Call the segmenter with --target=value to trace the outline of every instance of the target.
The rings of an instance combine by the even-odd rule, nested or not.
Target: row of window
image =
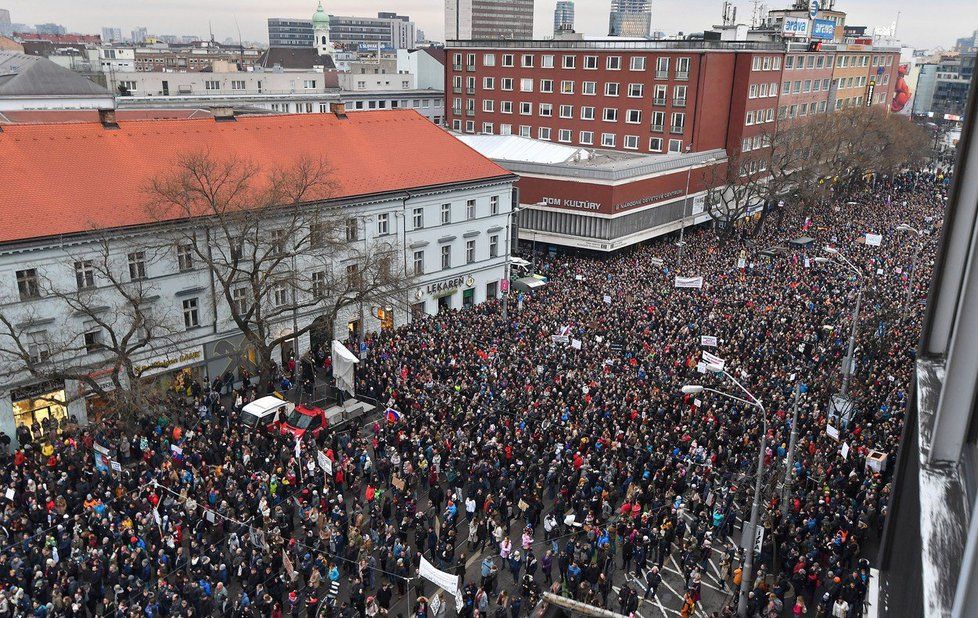
[[[763,148],[770,146],[771,142],[770,136],[765,134],[766,135],[756,135],[752,137],[744,138],[742,144],[742,152],[747,152]]]
[[[811,102],[807,104],[794,104],[787,106],[780,106],[778,115],[779,120],[790,119],[812,115],[819,113],[825,113],[827,110],[827,101],[823,100],[818,102]]]
[[[768,71],[773,70],[778,72],[781,68],[781,56],[754,56],[752,59],[752,71]]]
[[[685,128],[685,112],[672,112],[670,118],[670,131],[674,133],[682,133]],[[650,112],[652,130],[660,132],[664,130],[665,112],[659,111]],[[641,124],[643,111],[636,109],[626,109],[624,113],[624,121],[628,124]],[[592,106],[579,106],[579,120],[592,121],[596,119],[596,108]],[[617,122],[619,118],[619,108],[605,107],[602,111],[601,119],[605,122]],[[554,115],[553,103],[539,103],[536,107],[538,117],[550,118]],[[558,117],[564,119],[575,119],[575,105],[559,105],[558,110]],[[519,115],[531,116],[534,114],[534,104],[530,102],[519,102]],[[496,113],[495,100],[483,99],[482,112],[487,113]],[[503,114],[513,114],[513,101],[500,101],[499,112]],[[469,100],[470,108],[475,101]],[[455,112],[460,113],[461,109]]]
[[[442,244],[439,249],[440,265],[440,270],[447,270],[453,268],[453,248],[451,244]],[[426,273],[425,257],[426,253],[424,249],[414,250],[412,265],[414,275],[419,276]],[[488,259],[499,257],[500,241],[498,234],[488,236]],[[476,262],[476,240],[465,240],[465,264],[471,264]]]
[[[639,150],[641,142],[641,136],[635,135],[626,135],[622,137],[621,147],[627,150]],[[600,146],[607,148],[618,148],[618,134],[605,132],[600,134]],[[577,144],[585,146],[595,146],[595,131],[579,131]],[[648,151],[658,153],[664,152],[666,140],[660,137],[652,137],[649,141]],[[554,131],[551,127],[537,127],[536,139],[552,142]],[[557,129],[557,142],[572,144],[574,132],[569,129]],[[683,149],[683,139],[668,139],[668,153],[681,153]],[[533,138],[533,128],[529,125],[519,125],[518,130],[518,135],[529,138]],[[481,133],[489,135],[495,134],[495,124],[491,122],[482,122]],[[499,135],[513,135],[513,124],[500,124],[499,129]],[[467,121],[464,126],[464,132],[469,133],[475,133],[475,121]],[[453,120],[453,130],[461,132],[463,129],[462,120]]]
[[[555,82],[551,79],[541,79],[536,84],[533,78],[520,78],[519,88],[520,92],[534,92],[535,84],[541,93],[551,94],[555,92]],[[645,83],[628,83],[623,91],[628,98],[643,98],[645,94]],[[685,105],[687,96],[687,85],[674,85],[673,90],[673,104],[679,106]],[[607,97],[618,97],[623,93],[622,84],[615,82],[605,82],[602,93]],[[667,94],[667,85],[659,84],[653,86],[654,100],[656,105],[665,105]],[[580,94],[587,96],[598,96],[598,81],[582,81]],[[558,93],[566,95],[577,94],[576,90],[577,83],[573,80],[560,80]],[[500,78],[499,85],[501,91],[514,91],[515,82],[513,78]],[[491,91],[496,89],[496,77],[483,77],[482,89]],[[470,75],[466,80],[466,93],[470,95],[476,94],[476,78]],[[462,76],[456,75],[453,79],[453,93],[460,94],[462,90]]]
[[[526,53],[519,54],[520,68],[536,68],[538,59],[540,69],[553,69],[556,65],[556,57],[552,54],[541,54]],[[687,79],[689,73],[690,57],[677,57],[674,64],[674,75],[676,79]],[[672,58],[665,56],[656,58],[655,70],[657,78],[665,79],[668,75]],[[628,71],[646,71],[648,57],[642,55],[628,57]],[[608,70],[622,70],[624,66],[622,56],[609,55],[605,57],[604,68]],[[598,70],[600,66],[600,57],[596,55],[583,55],[582,66],[585,70]],[[578,55],[562,55],[560,68],[567,69],[577,69]],[[501,55],[501,66],[507,68],[516,67],[517,54],[506,53]],[[482,67],[496,67],[496,53],[484,53],[482,59]],[[466,53],[465,57],[467,70],[474,70],[476,66],[476,53]],[[454,70],[461,70],[462,66],[463,54],[456,51],[453,57]]]
[[[785,70],[792,70],[832,68],[834,60],[834,55],[806,55],[797,56],[789,55],[785,57]]]
[[[775,112],[774,108],[766,108],[768,109],[753,110],[746,112],[745,125],[748,126],[759,124],[769,123],[774,121]]]
[[[757,98],[761,98],[774,97],[778,96],[778,83],[774,82],[770,83],[754,83],[749,86],[748,98],[752,99]]]

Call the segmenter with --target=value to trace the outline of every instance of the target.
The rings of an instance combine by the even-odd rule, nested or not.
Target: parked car
[[[241,423],[252,430],[263,428],[272,431],[293,412],[295,407],[293,403],[274,396],[267,396],[255,400],[242,407],[240,418]]]
[[[303,437],[306,433],[310,433],[314,438],[329,426],[324,410],[314,406],[298,405],[288,414],[280,425],[280,431],[282,435],[290,434],[297,437]]]

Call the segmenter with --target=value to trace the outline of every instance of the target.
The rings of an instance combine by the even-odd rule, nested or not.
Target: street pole
[[[843,397],[847,396],[849,383],[853,367],[853,360],[861,302],[863,291],[863,279],[860,275],[856,303],[853,313],[852,322],[847,354],[844,360],[845,365],[843,373],[843,380],[841,390],[841,394]]]
[[[905,310],[910,311],[914,286],[914,281],[920,252],[923,243],[919,242],[915,251],[908,280],[907,296],[905,306],[906,304]]]
[[[794,391],[794,400],[791,431],[788,449],[786,466],[785,479],[783,485],[781,500],[781,511],[783,515],[787,514],[788,508],[788,497],[790,493],[792,485],[792,469],[794,461],[794,455],[797,437],[798,417],[798,410],[800,394],[800,383],[796,383]]]
[[[683,210],[681,223],[679,245],[678,263],[677,268],[677,273],[681,274],[683,261],[685,244],[684,239],[684,234],[687,206],[689,201],[688,196],[692,165],[690,165],[687,171],[687,176],[684,194]]]
[[[744,530],[742,545],[745,549],[745,558],[739,595],[738,606],[738,615],[742,618],[747,618],[748,595],[753,586],[753,570],[754,548],[758,523],[763,484],[764,462],[766,449],[767,427],[766,413],[761,407],[763,423],[758,455],[758,469],[755,482],[754,495],[751,510],[750,522]]]
[[[513,216],[518,212],[518,207],[512,207],[507,216],[506,237],[505,254],[504,275],[506,287],[506,291],[503,297],[503,315],[504,321],[508,322],[508,311],[509,297],[511,292],[510,271],[510,259],[512,251],[512,243],[510,237]]]

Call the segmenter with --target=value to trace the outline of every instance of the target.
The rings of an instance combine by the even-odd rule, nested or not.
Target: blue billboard
[[[826,39],[830,40],[834,38],[836,24],[833,21],[824,19],[815,19],[812,26],[811,38]]]

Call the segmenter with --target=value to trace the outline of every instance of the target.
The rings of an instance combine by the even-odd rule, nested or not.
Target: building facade
[[[775,129],[782,106],[785,117],[802,115],[801,106],[820,114],[845,105],[889,104],[896,81],[898,50],[848,46],[825,46],[821,52],[772,42],[674,41],[565,41],[461,42],[447,48],[446,79],[447,126],[462,133],[511,134],[578,146],[655,153],[699,152],[721,148],[735,150],[749,139],[752,147]],[[829,96],[825,96],[825,81],[831,73]],[[786,56],[792,57],[792,70],[785,69]],[[783,92],[785,82],[790,82],[790,93]]]
[[[574,32],[575,9],[573,0],[558,0],[555,7],[554,14],[554,34],[565,32]]]
[[[114,312],[121,296],[98,265],[103,264],[127,286],[139,287],[156,320],[166,325],[171,334],[133,355],[133,363],[148,376],[170,385],[183,374],[211,380],[248,362],[248,352],[224,296],[214,291],[211,270],[185,246],[189,228],[204,234],[204,223],[154,219],[143,209],[128,207],[149,181],[179,155],[206,145],[221,156],[245,156],[261,165],[283,164],[291,157],[326,156],[331,189],[310,197],[309,207],[326,209],[339,219],[350,247],[392,253],[392,267],[405,273],[404,285],[382,306],[349,306],[338,316],[331,332],[360,334],[405,323],[413,315],[469,306],[500,295],[507,257],[506,233],[513,192],[513,176],[411,112],[391,112],[347,115],[338,109],[336,114],[168,121],[155,120],[113,124],[6,125],[0,137],[0,172],[7,176],[28,160],[52,177],[51,191],[9,190],[0,197],[4,210],[21,223],[5,228],[0,239],[0,310],[29,345],[31,358],[102,371],[104,359],[95,350],[108,328],[69,309],[57,292],[84,295],[93,310]],[[4,376],[0,406],[0,430],[13,438],[18,426],[71,414],[83,422],[92,399],[77,398],[80,384],[32,380],[9,355],[0,355],[0,371]],[[274,337],[321,324],[324,306],[305,303],[300,311],[297,295],[317,294],[313,291],[275,289],[267,301],[270,307],[296,307],[268,326]],[[282,245],[294,257],[281,263],[287,272],[340,277],[351,277],[346,252],[320,256],[304,244],[301,251]],[[316,328],[284,343],[275,361],[301,355],[317,343]],[[85,143],[74,161],[49,156],[58,141]],[[127,175],[103,164],[108,159],[126,160]],[[204,245],[218,252],[228,248],[215,239]],[[278,223],[272,215],[267,222],[270,240]],[[62,212],[66,200],[74,204],[71,213]],[[98,137],[111,130],[111,141]],[[83,346],[64,346],[65,339]],[[213,229],[206,238],[220,238]]]
[[[626,37],[649,38],[651,30],[652,8],[651,0],[612,0],[609,22],[609,36]]]
[[[314,47],[314,31],[311,19],[273,18],[268,18],[267,23],[269,47]]]
[[[506,39],[523,40],[532,38],[533,32],[534,0],[445,0],[445,41],[468,40],[495,40]]]

